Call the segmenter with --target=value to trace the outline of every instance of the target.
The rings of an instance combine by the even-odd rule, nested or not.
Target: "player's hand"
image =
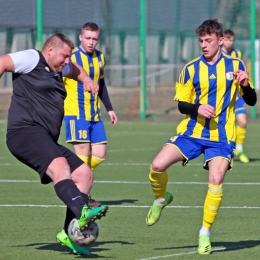
[[[108,114],[110,118],[110,120],[113,126],[114,125],[117,123],[118,119],[116,113],[113,111],[109,111]]]
[[[247,72],[241,70],[237,70],[233,72],[234,77],[239,84],[240,85],[246,87],[249,85],[248,80],[248,76]]]
[[[198,114],[207,118],[211,118],[215,116],[215,108],[210,105],[206,104],[207,105],[200,105],[198,110]]]
[[[83,83],[83,85],[84,91],[91,92],[93,95],[98,94],[99,89],[99,85],[93,81],[90,78],[86,79]]]

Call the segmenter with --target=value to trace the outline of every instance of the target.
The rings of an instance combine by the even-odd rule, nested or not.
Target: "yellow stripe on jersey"
[[[84,92],[84,99],[85,103],[81,102],[82,106],[84,105],[84,113],[85,111],[86,120],[91,121],[86,118],[89,117],[90,117],[91,113],[92,106],[91,103],[91,99],[93,99],[93,98],[91,94],[92,93]],[[91,63],[91,61],[89,62],[88,56],[82,52],[80,52],[80,57],[82,62],[82,66],[85,70],[88,75],[90,75]],[[93,81],[97,83],[93,78],[92,79]],[[81,117],[81,115],[79,119],[84,119]],[[94,103],[95,105],[95,102]]]
[[[89,121],[94,121],[96,122],[100,120],[101,113],[100,108],[100,101],[98,95],[93,95],[90,93],[84,91],[82,83],[64,77],[64,81],[67,92],[67,97],[64,103],[64,108],[65,118],[72,117],[78,119],[83,119]],[[100,79],[104,77],[105,57],[100,51],[96,50],[91,54],[84,52],[80,47],[76,47],[72,52],[71,61],[75,62],[84,68],[86,72],[94,82],[100,84]]]
[[[246,71],[245,66],[241,60],[222,54],[218,60],[212,65],[208,64],[203,56],[193,60],[185,66],[180,75],[179,80],[176,84],[176,93],[174,100],[188,102],[192,104],[209,104],[215,108],[216,114],[214,118],[209,119],[199,115],[186,115],[186,118],[178,125],[177,130],[178,134],[186,135],[197,138],[201,138],[226,143],[235,142],[236,135],[235,126],[235,114],[234,107],[237,88],[239,90],[242,96],[243,94],[242,89],[233,77],[233,72],[239,69]],[[249,84],[253,89],[253,85],[249,77]]]
[[[75,120],[70,120],[70,124],[71,134],[71,141],[75,141],[76,140],[75,125]]]
[[[242,55],[241,51],[240,51],[236,49],[232,49],[232,51],[230,52],[224,52],[226,51],[222,50],[223,53],[230,56],[234,58],[242,59]]]
[[[76,83],[74,80],[69,78],[63,77],[64,84],[67,92],[67,96],[64,102],[64,105],[65,115],[71,115],[69,116],[79,115],[79,107],[74,105],[77,104],[78,104],[78,93],[76,89],[77,88]],[[72,62],[76,62],[76,60],[75,56],[72,56],[71,59]]]

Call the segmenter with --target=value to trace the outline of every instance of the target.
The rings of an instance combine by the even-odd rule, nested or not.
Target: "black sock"
[[[84,200],[83,199],[79,190],[75,184],[71,179],[66,179],[59,182],[55,185],[54,186],[56,193],[61,200],[63,201],[72,212],[78,220],[80,218],[82,209],[85,204]]]
[[[64,224],[64,229],[67,234],[68,227],[71,221],[71,220],[75,218],[75,214],[70,210],[71,209],[67,207],[66,216]]]
[[[86,205],[87,203],[88,205],[89,198],[88,194],[82,193],[81,191],[81,195]]]

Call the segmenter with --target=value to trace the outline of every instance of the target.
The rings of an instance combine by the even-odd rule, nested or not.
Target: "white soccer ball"
[[[68,227],[68,234],[71,240],[77,244],[82,245],[88,245],[93,242],[98,238],[99,232],[99,228],[96,222],[93,222],[91,226],[83,231],[80,230],[77,219],[74,218],[70,223]]]

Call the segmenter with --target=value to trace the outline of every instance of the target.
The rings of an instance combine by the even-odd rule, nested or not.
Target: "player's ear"
[[[220,46],[223,45],[224,41],[224,37],[219,37],[219,44]]]
[[[82,41],[82,36],[83,35],[79,34],[79,40]]]
[[[54,46],[50,45],[48,47],[48,55],[51,56],[51,55],[54,51],[55,50]]]

